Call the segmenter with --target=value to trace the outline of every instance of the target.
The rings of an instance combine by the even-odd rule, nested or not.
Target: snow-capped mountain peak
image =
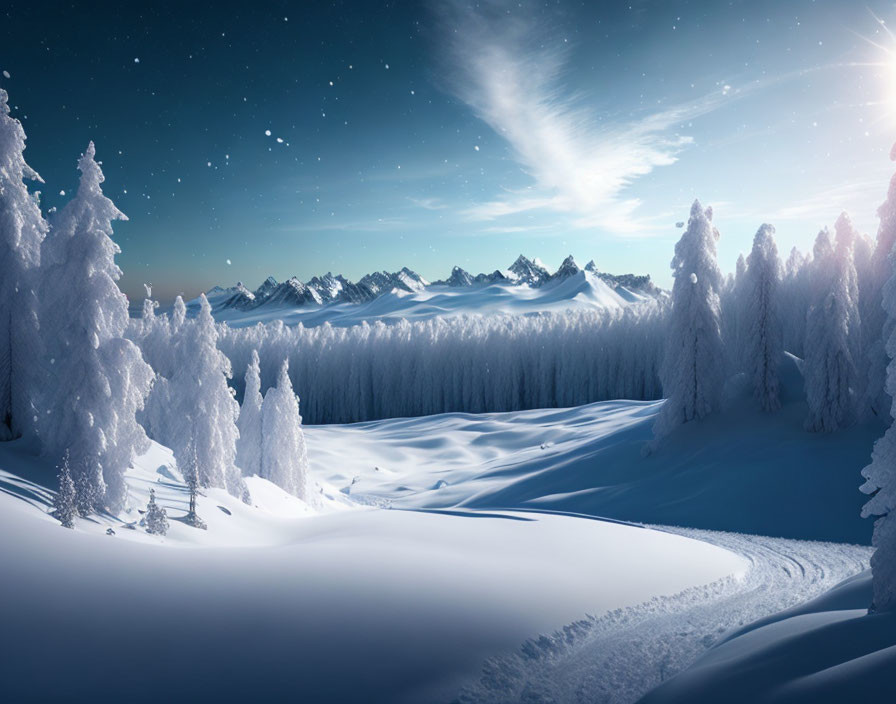
[[[550,278],[549,272],[537,259],[533,261],[521,254],[509,268],[509,271],[515,276],[518,283],[525,283],[534,286],[538,286]]]
[[[564,279],[574,275],[582,271],[575,261],[572,255],[568,255],[564,260],[559,268],[551,278],[554,279]]]

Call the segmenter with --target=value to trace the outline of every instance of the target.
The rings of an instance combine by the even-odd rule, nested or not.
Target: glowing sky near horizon
[[[722,269],[730,271],[762,221],[774,223],[782,256],[794,245],[808,251],[817,231],[846,208],[860,227],[871,234],[894,167],[887,157],[896,136],[896,46],[887,25],[896,26],[896,5],[890,2],[752,2],[510,3],[303,3],[91,3],[91,13],[74,4],[11,1],[0,12],[0,81],[28,135],[27,161],[42,174],[44,207],[61,206],[77,186],[76,158],[92,138],[106,174],[106,191],[131,220],[116,226],[125,293],[139,299],[147,281],[162,300],[239,280],[254,288],[268,275],[306,279],[330,270],[355,279],[374,269],[409,267],[432,279],[446,277],[455,263],[475,273],[509,265],[521,251],[554,267],[569,253],[613,273],[647,273],[667,285],[673,244],[695,196],[714,208]]]

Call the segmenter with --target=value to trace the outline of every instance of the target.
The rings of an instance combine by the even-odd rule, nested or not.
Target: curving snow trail
[[[741,579],[729,578],[634,607],[580,620],[551,635],[540,636],[525,643],[518,652],[489,659],[479,679],[465,688],[456,700],[464,704],[483,704],[495,702],[558,703],[579,702],[625,704],[634,701],[693,662],[701,653],[731,632],[756,620],[811,599],[850,576],[868,568],[871,547],[803,541],[681,528],[655,527],[726,548],[748,559],[752,568]]]

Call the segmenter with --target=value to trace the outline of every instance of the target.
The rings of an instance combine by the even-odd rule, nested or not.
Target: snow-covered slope
[[[132,509],[118,517],[78,519],[77,531],[65,531],[47,513],[54,473],[19,441],[0,444],[0,560],[6,567],[0,590],[5,610],[0,678],[10,701],[95,698],[95,691],[117,691],[130,701],[156,700],[163,681],[166,700],[293,700],[297,694],[318,701],[428,701],[499,702],[514,701],[632,701],[685,668],[665,701],[688,701],[688,665],[703,654],[699,684],[718,695],[757,667],[756,687],[796,686],[800,672],[825,673],[814,680],[821,686],[832,676],[825,668],[879,650],[832,680],[840,687],[886,660],[890,625],[863,619],[859,610],[809,618],[792,613],[772,618],[868,567],[870,525],[858,518],[858,476],[877,428],[857,427],[832,437],[802,431],[803,402],[785,372],[785,407],[773,418],[754,411],[744,396],[732,391],[727,412],[683,429],[650,456],[642,456],[659,403],[616,401],[575,408],[473,416],[460,414],[305,428],[315,487],[310,507],[258,478],[250,478],[251,507],[215,489],[199,499],[206,532],[182,524],[187,495],[169,452],[156,445],[128,475]],[[147,535],[137,524],[151,486],[172,520],[165,538]],[[683,527],[654,529],[593,518],[600,515]],[[800,650],[812,654],[803,669],[776,670],[776,661],[795,662]],[[768,618],[722,646],[727,634]],[[848,602],[858,610],[864,596]]]
[[[662,402],[609,401],[574,408],[488,414],[455,414],[311,428],[307,434],[311,461],[333,485],[376,498],[387,498],[400,506],[497,508],[510,506],[564,511],[644,522],[794,538],[870,544],[871,523],[859,517],[864,498],[857,488],[873,442],[883,431],[877,424],[859,425],[833,434],[807,433],[802,425],[807,412],[798,372],[792,362],[782,375],[783,409],[775,414],[760,414],[748,393],[732,391],[728,409],[718,416],[684,426],[656,452],[645,457],[642,451],[652,438],[652,426]]]
[[[892,676],[896,668],[896,613],[868,614],[872,594],[870,573],[866,571],[845,581],[834,589],[811,601],[757,622],[731,635],[704,655],[692,666],[645,697],[642,704],[708,704],[723,701],[733,704],[764,702],[783,704],[840,704],[844,702],[875,702],[896,701],[896,684]]]
[[[320,471],[313,473],[321,486],[315,511],[260,479],[249,481],[256,506],[246,506],[217,489],[200,498],[199,515],[209,523],[205,532],[176,521],[185,512],[185,492],[168,452],[156,445],[129,475],[133,507],[142,505],[151,486],[171,516],[171,531],[161,539],[109,516],[78,520],[76,531],[64,530],[46,512],[49,495],[41,484],[50,472],[19,443],[0,444],[0,536],[0,559],[5,566],[0,595],[4,610],[0,675],[5,701],[92,700],[101,691],[129,701],[294,701],[296,697],[319,702],[410,702],[450,700],[490,654],[511,649],[532,633],[555,629],[585,613],[604,613],[747,572],[748,562],[730,552],[701,541],[623,524],[565,516],[513,512],[373,510],[357,506],[347,511],[348,497],[330,491]],[[140,519],[134,508],[122,516],[125,522]]]

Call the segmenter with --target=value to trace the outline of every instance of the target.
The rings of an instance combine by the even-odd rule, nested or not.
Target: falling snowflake
[[[60,190],[59,195],[61,196],[65,196],[66,194],[66,192],[64,190]]]
[[[7,79],[11,78],[11,77],[8,71],[4,70],[2,73],[3,77]]]
[[[278,137],[276,140],[276,141],[281,144],[285,141],[283,139]]]
[[[228,266],[232,265],[232,263],[230,259],[228,259],[230,258],[226,259],[226,263]]]
[[[134,63],[137,64],[141,63],[140,62],[140,59],[137,57],[134,58]]]
[[[480,147],[477,145],[475,145],[474,148],[475,151],[480,151]]]
[[[265,135],[269,137],[272,135],[271,130],[267,129],[266,131],[265,129]]]

